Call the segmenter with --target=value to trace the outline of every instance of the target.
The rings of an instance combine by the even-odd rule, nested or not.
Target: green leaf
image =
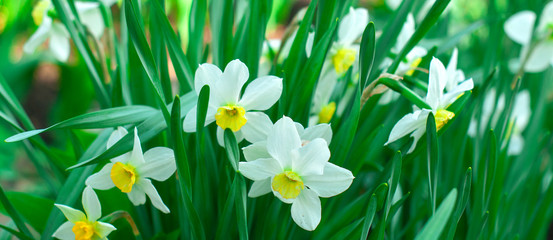
[[[360,95],[361,95],[359,86],[357,86],[355,91],[356,93],[353,98],[353,104],[347,116],[344,116],[344,122],[338,130],[336,135],[330,145],[330,149],[332,153],[332,161],[340,165],[344,164],[352,145],[358,126],[361,106],[360,105]],[[347,164],[354,164],[354,162],[350,162],[352,163]]]
[[[210,7],[211,11],[209,16],[210,18],[210,23],[213,42],[212,47],[213,63],[221,68],[225,66],[232,59],[229,59],[233,56],[232,47],[232,39],[234,18],[232,9],[234,0],[211,0]]]
[[[55,129],[61,129],[65,128],[74,129],[91,129],[113,127],[121,126],[134,123],[141,122],[153,116],[157,111],[151,107],[143,106],[127,106],[121,107],[111,108],[81,115],[61,122],[44,129],[33,130],[17,134],[6,139],[5,142],[14,142],[23,140],[34,136],[43,132]]]
[[[431,205],[432,213],[435,214],[436,203],[437,187],[438,179],[438,175],[440,167],[439,156],[439,149],[436,129],[436,125],[435,118],[433,113],[429,113],[426,123],[427,149],[427,162],[428,178],[429,194],[431,201]]]
[[[369,80],[369,76],[371,72],[373,66],[375,55],[375,48],[376,44],[375,37],[375,27],[373,22],[371,21],[366,27],[363,33],[361,41],[360,50],[360,57],[359,61],[360,67],[360,77],[361,85],[363,89],[367,87]]]
[[[375,194],[373,194],[370,199],[368,207],[366,212],[365,215],[362,232],[360,240],[367,239],[368,233],[369,231],[376,212],[377,203],[377,199]]]
[[[431,109],[431,108],[423,99],[410,89],[400,82],[396,80],[384,77],[383,77],[378,80],[380,84],[384,84],[385,85],[391,89],[399,93],[406,98],[412,103],[418,107],[422,109]]]
[[[0,185],[0,203],[2,204],[4,212],[8,214],[14,222],[19,230],[25,235],[30,237],[31,236],[32,236],[28,228],[27,228],[20,215],[20,212],[16,211],[15,207],[12,204],[6,195],[2,187]],[[25,203],[23,202],[18,202],[21,203]]]
[[[240,153],[239,151],[237,142],[234,134],[231,130],[227,128],[224,132],[224,143],[227,156],[233,169],[238,172],[238,164],[240,160]]]
[[[453,188],[450,192],[442,202],[436,212],[429,220],[422,229],[416,237],[415,240],[428,240],[439,239],[441,233],[448,221],[455,204],[457,196],[457,190]]]
[[[32,238],[26,235],[8,227],[1,224],[0,223],[0,228],[1,228],[5,230],[16,237],[23,240],[32,240]]]
[[[335,240],[345,239],[349,239],[351,234],[358,228],[363,221],[365,219],[360,219],[348,225],[347,227],[343,228],[330,238],[330,239]]]
[[[456,229],[459,222],[467,204],[469,200],[471,186],[472,176],[472,168],[469,167],[466,172],[464,180],[460,186],[460,189],[462,189],[461,195],[459,197],[459,201],[458,199],[459,204],[457,205],[452,217],[453,222],[450,222],[450,224],[447,239],[454,239]]]
[[[240,239],[245,240],[249,239],[248,234],[247,214],[246,201],[247,201],[246,194],[246,186],[245,181],[242,175],[238,172],[236,172],[234,180],[238,182],[234,187],[235,194],[236,200],[235,198],[236,213],[238,224],[239,235]]]
[[[207,8],[207,0],[193,0],[190,13],[189,30],[189,35],[187,51],[187,56],[190,63],[195,68],[201,61],[203,45],[204,26],[205,24]]]

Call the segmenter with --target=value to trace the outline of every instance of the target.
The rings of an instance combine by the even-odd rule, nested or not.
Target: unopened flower
[[[228,63],[223,73],[217,66],[206,63],[199,66],[196,72],[195,79],[195,90],[198,95],[204,85],[210,86],[210,94],[205,124],[206,126],[215,121],[218,126],[217,131],[218,142],[223,146],[223,137],[224,129],[230,128],[235,134],[239,143],[244,138],[250,142],[254,142],[264,137],[261,131],[267,126],[263,125],[269,117],[264,113],[259,111],[267,110],[277,102],[280,97],[283,88],[282,79],[274,76],[268,76],[260,77],[252,81],[246,88],[244,94],[240,94],[242,89],[249,77],[248,67],[239,60],[234,60]],[[187,113],[183,123],[183,130],[187,132],[196,132],[196,105]]]
[[[341,193],[350,187],[354,177],[350,171],[328,162],[330,154],[326,139],[318,138],[303,143],[295,124],[290,118],[284,117],[276,122],[268,136],[266,146],[269,157],[263,158],[252,159],[250,155],[246,157],[247,162],[240,162],[239,169],[244,176],[254,181],[249,193],[250,197],[260,196],[271,192],[283,202],[292,204],[291,213],[293,220],[302,228],[311,231],[315,229],[321,220],[321,203],[319,197],[331,197]]]
[[[87,240],[91,239],[100,240],[105,240],[110,233],[116,229],[112,224],[97,221],[101,216],[101,206],[98,198],[94,191],[91,187],[86,187],[83,192],[82,197],[82,203],[85,213],[65,205],[59,204],[54,205],[59,208],[68,220],[68,221],[64,223],[54,232],[53,237],[64,240]]]
[[[447,110],[447,107],[454,102],[463,92],[473,89],[473,83],[472,79],[468,79],[453,87],[450,91],[443,93],[448,82],[457,80],[451,79],[442,63],[438,59],[433,58],[430,65],[428,91],[425,101],[432,108],[428,109],[421,109],[415,108],[414,112],[406,115],[398,121],[393,128],[385,145],[395,141],[410,133],[414,140],[413,144],[408,151],[409,154],[414,150],[419,139],[423,136],[426,131],[426,120],[431,111],[435,118],[437,130],[441,129],[450,120],[456,115],[452,112]]]
[[[150,199],[153,206],[165,213],[169,213],[170,211],[162,200],[150,179],[158,181],[166,181],[176,170],[176,165],[173,150],[165,147],[156,147],[148,150],[143,155],[136,127],[134,133],[134,146],[132,151],[112,159],[110,163],[106,164],[99,172],[92,175],[86,180],[86,185],[99,190],[106,190],[115,187],[126,193],[130,201],[135,205],[140,205],[146,203],[146,194]],[[124,128],[120,127],[110,135],[107,145],[109,149],[112,146],[124,136],[128,133]]]

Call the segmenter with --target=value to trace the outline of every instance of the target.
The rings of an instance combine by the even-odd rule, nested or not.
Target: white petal
[[[93,222],[98,220],[101,216],[101,207],[100,202],[96,194],[93,189],[89,186],[86,186],[83,192],[82,199],[82,201],[83,207],[86,213],[88,221],[89,221]]]
[[[440,101],[442,98],[444,86],[447,81],[447,74],[445,68],[439,59],[433,57],[430,65],[429,74],[429,79],[428,92],[426,97],[426,101],[430,106],[433,110],[437,110],[440,105]]]
[[[426,132],[426,127],[424,124],[424,127],[416,129],[411,135],[412,139],[413,137],[413,142],[410,148],[407,153],[412,153],[416,147],[417,144],[419,140]]]
[[[397,140],[419,128],[425,128],[426,121],[429,111],[422,111],[421,110],[410,113],[401,118],[395,125],[391,131],[388,140],[385,144],[386,145]]]
[[[144,164],[145,161],[144,160],[143,152],[142,152],[140,140],[138,136],[138,131],[136,127],[135,126],[134,133],[134,144],[130,159],[128,163],[135,167]]]
[[[195,132],[196,130],[197,107],[197,105],[196,104],[188,113],[187,113],[183,122],[183,131],[188,132]],[[208,126],[210,124],[215,121],[215,115],[217,111],[217,109],[211,106],[209,106],[207,110],[205,122],[204,126]]]
[[[52,236],[59,239],[64,240],[73,240],[75,239],[75,235],[72,230],[74,223],[68,221],[64,223],[53,233],[53,235]]]
[[[314,38],[315,34],[314,32],[310,32],[307,37],[306,44],[306,56],[309,57],[310,57],[312,50],[314,42]]]
[[[311,109],[313,114],[318,115],[323,106],[327,105],[329,102],[332,94],[337,83],[338,76],[336,72],[332,66],[327,67],[328,70],[323,70],[322,74],[317,85],[314,96],[312,101],[312,105]]]
[[[243,134],[245,139],[250,142],[253,143],[266,140],[269,133],[272,128],[273,124],[269,117],[265,113],[261,112],[246,112],[245,116],[247,120],[246,124],[240,129]]]
[[[271,158],[270,154],[267,151],[267,142],[265,141],[260,141],[252,144],[246,147],[242,148],[243,153],[246,160],[247,161],[252,161],[263,158]]]
[[[256,181],[264,180],[268,178],[272,177],[283,171],[278,161],[272,158],[267,158],[265,159],[258,159],[253,161],[247,162],[239,162],[239,171],[247,178]]]
[[[248,194],[248,197],[254,198],[257,197],[264,195],[271,192],[272,191],[271,186],[271,178],[266,178],[268,179],[258,181],[254,181],[252,185]]]
[[[320,200],[316,193],[308,189],[304,189],[300,194],[295,200],[292,205],[291,210],[291,214],[294,221],[302,228],[308,231],[314,231],[321,219],[321,205]]]
[[[405,22],[399,34],[395,44],[394,49],[397,52],[401,51],[405,45],[409,40],[414,33],[415,31],[415,21],[413,15],[409,13]]]
[[[50,38],[49,42],[49,46],[50,50],[56,59],[61,62],[65,62],[68,60],[70,52],[69,35],[67,31],[64,26],[60,23],[53,23],[52,25]]]
[[[317,125],[306,128],[303,133],[300,133],[300,134],[302,141],[311,141],[317,138],[321,138],[325,140],[328,146],[330,143],[333,135],[332,130],[330,124],[319,124]]]
[[[89,30],[96,39],[98,39],[102,36],[104,29],[104,21],[101,13],[99,7],[99,3],[89,2],[75,2],[75,7],[76,7],[81,21]],[[84,6],[89,5],[91,6]]]
[[[543,33],[547,33],[548,29],[547,29],[550,24],[553,24],[553,2],[549,2],[549,3],[545,5],[540,16],[540,21],[538,27],[538,31],[542,32]]]
[[[163,202],[157,191],[149,179],[145,179],[141,178],[138,183],[138,185],[140,185],[141,190],[143,190],[148,196],[153,206],[160,210],[162,212],[167,214],[171,212]]]
[[[292,165],[292,169],[302,177],[312,175],[323,175],[323,170],[330,157],[330,153],[329,149],[325,140],[321,138],[317,138],[307,144],[298,150],[299,155],[299,159],[293,159]]]
[[[508,19],[506,21],[504,25],[504,30],[507,36],[514,41],[522,45],[526,45],[530,42],[532,34],[533,28],[536,18],[535,12],[529,11],[522,11],[513,15]]]
[[[101,238],[105,238],[113,231],[117,229],[112,225],[108,223],[101,222],[97,222],[96,225],[96,232],[99,236]]]
[[[144,204],[146,202],[146,198],[145,193],[141,188],[140,186],[136,185],[132,188],[131,192],[127,193],[127,195],[130,201],[136,206]]]
[[[176,164],[173,150],[165,147],[156,147],[147,151],[144,156],[145,163],[137,169],[141,177],[150,178],[159,181],[164,181],[168,179],[176,170]]]
[[[274,76],[263,76],[265,77],[260,77],[251,82],[247,87],[242,98],[240,100],[239,105],[243,106],[247,110],[258,110],[263,111],[268,109],[272,106],[277,102],[281,95],[283,86],[282,79]]]
[[[396,10],[400,5],[402,2],[402,0],[386,0],[385,2],[388,7],[392,10]]]
[[[50,34],[50,32],[52,25],[52,19],[46,15],[45,13],[41,24],[39,27],[27,41],[24,45],[23,47],[23,51],[28,54],[32,54],[36,49],[39,46],[46,41]]]
[[[323,175],[302,176],[304,183],[312,190],[316,192],[318,196],[328,198],[339,194],[343,192],[348,189],[352,182],[354,178],[351,171],[333,164],[331,163],[326,163],[324,169]]]
[[[353,43],[356,39],[360,38],[365,28],[368,23],[369,15],[367,10],[363,8],[359,8],[355,9],[351,6],[349,13],[341,20],[338,31],[338,42],[349,45],[349,44]]]
[[[284,116],[274,124],[273,128],[267,139],[267,149],[270,155],[274,158],[278,160],[283,168],[288,168],[292,167],[291,158],[292,160],[292,150],[295,150],[301,147],[301,140],[297,132],[294,122],[288,117]]]
[[[86,217],[84,213],[80,211],[65,205],[59,204],[53,204],[61,210],[64,215],[69,221],[73,223],[86,220]]]
[[[107,190],[112,188],[115,187],[115,186],[111,178],[111,170],[113,166],[113,163],[108,163],[98,172],[92,175],[87,178],[85,184],[95,189],[103,190]]]
[[[448,92],[452,90],[455,85],[457,85],[457,79],[458,81],[457,74],[457,67],[458,53],[458,49],[454,48],[452,55],[446,69],[448,77],[446,85],[446,89]],[[459,80],[464,80],[465,79],[461,79]]]
[[[461,94],[465,92],[473,89],[474,85],[472,78],[462,82],[462,83],[453,87],[450,92],[445,93],[441,102],[441,106],[439,107],[447,107],[448,105],[453,103]]]
[[[217,126],[216,135],[217,141],[220,146],[223,147],[224,147],[224,131],[222,128],[218,127]],[[234,132],[234,133],[237,143],[240,143],[244,138],[242,131],[243,130],[238,130],[240,131]]]
[[[512,135],[509,143],[508,150],[508,152],[507,150],[509,156],[518,155],[521,153],[524,147],[524,138],[520,135]]]
[[[199,65],[195,73],[195,90],[197,94],[199,94],[201,90],[201,89],[204,85],[208,85],[212,88],[214,85],[215,87],[215,82],[219,80],[221,78],[222,74],[221,70],[216,66],[212,64],[206,63]]]
[[[228,63],[224,71],[221,79],[216,82],[216,87],[222,101],[221,104],[234,103],[238,103],[240,93],[243,86],[249,77],[249,72],[247,66],[239,60],[237,59]]]
[[[542,42],[538,43],[531,53],[531,54],[525,66],[525,72],[540,72],[548,68],[553,57],[553,42]],[[525,54],[523,55],[520,56],[525,56]],[[527,51],[522,51],[525,52]]]
[[[112,132],[107,142],[107,148],[109,148],[115,144],[127,134],[128,132],[125,128],[121,127],[119,127],[114,131]]]
[[[510,117],[514,118],[517,130],[518,131],[523,131],[527,125],[529,121],[531,114],[530,103],[530,94],[528,90],[523,90],[516,95],[515,102],[512,114],[512,116]]]

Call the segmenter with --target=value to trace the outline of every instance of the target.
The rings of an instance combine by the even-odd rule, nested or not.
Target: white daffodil
[[[369,15],[367,10],[362,8],[350,8],[349,13],[344,16],[339,25],[338,30],[337,41],[333,43],[327,55],[322,68],[321,75],[317,84],[314,96],[312,101],[310,125],[321,123],[329,123],[336,111],[336,103],[329,101],[339,78],[343,76],[349,69],[353,67],[353,76],[358,72],[359,44],[355,42],[362,36],[363,32],[369,21]],[[314,34],[310,34],[307,40],[306,49],[307,55],[310,56],[313,46]]]
[[[456,81],[456,79],[450,78],[444,66],[437,58],[433,58],[430,65],[429,76],[429,82],[427,95],[425,101],[432,109],[415,109],[415,111],[406,115],[395,124],[385,145],[397,140],[410,133],[414,141],[408,152],[409,154],[414,150],[419,139],[423,136],[426,131],[426,121],[429,113],[433,112],[436,122],[436,129],[439,130],[450,120],[456,115],[452,112],[445,109],[458,98],[463,92],[473,89],[473,83],[472,79],[466,80],[455,86],[449,92],[443,93],[449,81]]]
[[[55,14],[55,12],[50,0],[41,0],[35,7],[32,12],[32,16],[35,23],[39,26],[37,30],[28,40],[24,45],[23,49],[26,54],[31,54],[48,39],[49,48],[54,57],[59,61],[64,62],[68,59],[70,52],[69,34],[63,24],[51,16]],[[99,3],[95,2],[83,2],[75,1],[75,7],[81,21],[88,29],[94,37],[98,39],[102,36],[104,29],[104,22],[99,7]],[[103,3],[109,7],[117,1],[109,0],[104,0]]]
[[[341,193],[350,187],[354,177],[350,171],[328,162],[330,154],[326,139],[316,138],[303,144],[294,122],[289,117],[284,117],[276,122],[268,136],[266,146],[270,157],[252,159],[250,155],[246,158],[247,162],[240,162],[239,169],[244,176],[254,181],[248,196],[260,196],[271,192],[283,202],[292,204],[291,213],[293,220],[301,227],[306,230],[311,231],[315,229],[321,220],[321,203],[319,197],[331,197]]]
[[[83,192],[82,199],[82,203],[85,213],[65,205],[59,204],[54,205],[59,208],[68,220],[68,221],[64,223],[54,232],[53,237],[64,240],[73,240],[77,239],[82,240],[88,240],[93,239],[95,240],[106,239],[109,234],[116,229],[113,225],[98,221],[101,216],[101,206],[98,198],[93,189],[89,187],[86,187]]]
[[[549,65],[553,65],[553,2],[549,2],[544,8],[541,15],[540,20],[535,32],[534,37],[536,41],[535,46],[531,46],[533,31],[536,20],[536,14],[531,11],[522,11],[515,14],[508,19],[504,25],[504,30],[507,36],[513,41],[522,45],[522,49],[519,59],[512,59],[509,64],[511,71],[516,72],[522,66],[520,66],[524,59],[528,58],[524,66],[524,71],[529,72],[540,72],[546,69]]]
[[[86,185],[99,190],[106,190],[115,187],[126,193],[129,199],[135,206],[146,203],[146,194],[150,199],[153,206],[165,213],[169,213],[170,211],[162,200],[150,179],[158,181],[166,181],[176,170],[176,165],[173,150],[165,147],[156,147],[149,150],[143,155],[136,127],[134,133],[134,144],[132,152],[129,152],[115,158],[111,159],[111,163],[106,164],[99,172],[94,174],[87,178]],[[107,143],[108,149],[128,133],[124,128],[120,127],[112,133]]]
[[[530,94],[528,90],[523,90],[516,95],[515,97],[513,109],[509,119],[506,137],[510,139],[507,149],[507,154],[512,156],[514,155],[518,155],[522,152],[524,145],[524,138],[522,137],[522,133],[526,127],[531,117],[530,98]],[[472,137],[483,136],[487,127],[488,121],[490,128],[496,128],[500,115],[504,110],[506,105],[505,102],[505,95],[501,94],[496,102],[496,89],[491,89],[485,98],[480,119],[480,131],[477,130],[478,126],[477,127],[478,122],[474,116],[471,120],[469,128],[468,135]]]
[[[219,128],[217,128],[217,138],[220,145],[223,146],[223,137],[224,129],[230,129],[235,133],[238,143],[244,138],[250,142],[255,142],[264,139],[264,129],[271,126],[264,123],[270,122],[268,115],[260,111],[267,110],[277,102],[282,92],[282,79],[275,76],[268,76],[260,77],[252,81],[246,88],[243,95],[241,93],[243,86],[249,78],[249,74],[247,66],[239,60],[234,60],[228,63],[223,73],[216,65],[206,63],[200,65],[196,71],[195,78],[195,90],[198,95],[204,85],[210,86],[210,94],[205,124],[206,126],[215,121]],[[183,124],[183,130],[187,132],[195,132],[196,128],[196,107],[193,107],[186,115]]]

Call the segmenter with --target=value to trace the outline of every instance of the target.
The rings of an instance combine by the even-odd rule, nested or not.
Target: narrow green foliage
[[[239,151],[237,142],[234,134],[231,130],[227,128],[224,132],[224,143],[227,157],[234,171],[238,171],[238,165],[240,158],[240,153]]]
[[[375,194],[373,194],[369,200],[369,204],[366,211],[361,236],[361,240],[367,239],[368,233],[369,231],[376,212],[377,203],[377,199]]]
[[[399,93],[403,95],[402,96],[406,98],[412,103],[418,107],[421,108],[427,109],[431,109],[431,107],[418,95],[410,89],[400,82],[396,80],[384,77],[383,77],[378,80],[380,84],[382,84]]]
[[[375,26],[373,22],[369,22],[365,29],[361,40],[360,51],[360,58],[359,62],[360,66],[360,77],[361,85],[363,89],[367,87],[375,58],[375,48],[376,44],[375,35]]]
[[[434,214],[436,210],[436,201],[438,177],[439,170],[440,168],[438,139],[436,129],[436,123],[435,118],[433,113],[429,113],[426,123],[427,149],[427,162],[428,178],[429,194],[431,201],[431,205],[432,213]]]
[[[440,239],[440,236],[449,219],[450,216],[456,203],[457,195],[457,190],[453,188],[450,192],[442,202],[436,212],[429,220],[422,229],[416,237],[415,240],[427,240]]]
[[[32,238],[22,233],[8,227],[4,225],[0,224],[0,228],[1,228],[8,232],[19,239],[24,240],[32,240]]]
[[[0,201],[8,214],[12,219],[16,225],[20,232],[21,232],[28,237],[32,236],[29,230],[26,226],[22,219],[22,218],[12,205],[8,199],[2,187],[0,185]]]

